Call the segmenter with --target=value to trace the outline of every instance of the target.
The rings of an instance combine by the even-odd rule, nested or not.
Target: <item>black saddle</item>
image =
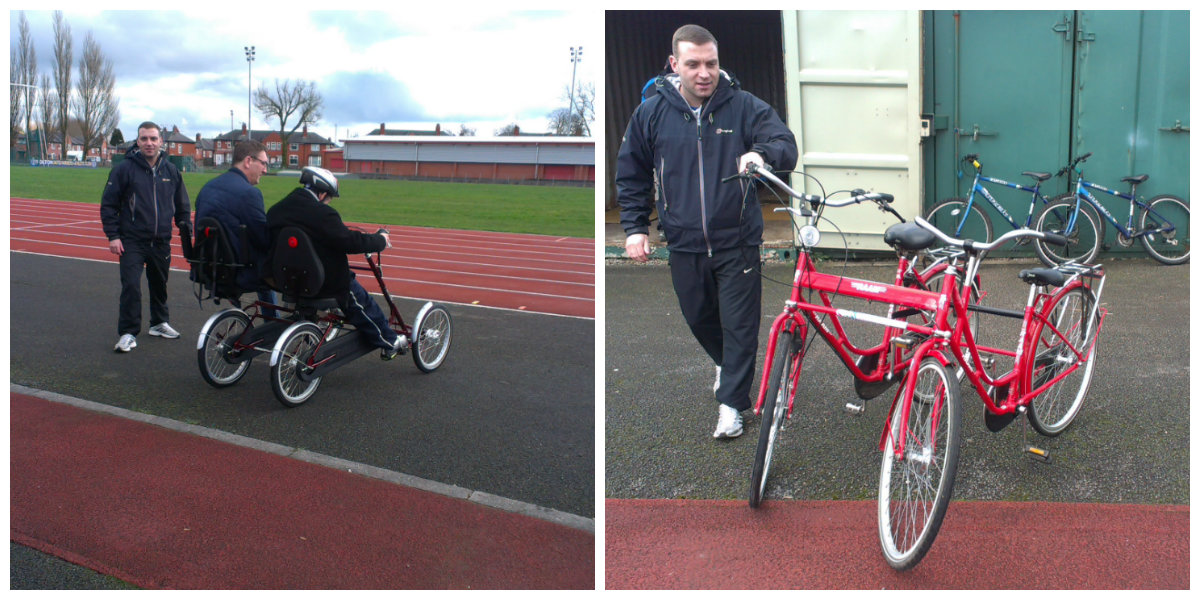
[[[1061,287],[1066,281],[1066,275],[1062,272],[1055,269],[1047,268],[1037,268],[1033,269],[1022,270],[1019,274],[1019,278],[1026,283],[1030,284],[1047,285],[1057,287]]]
[[[276,239],[272,255],[271,270],[273,287],[281,293],[283,301],[316,310],[328,310],[340,306],[336,298],[320,298],[318,294],[325,281],[324,268],[309,236],[302,229],[290,226],[282,229]]]
[[[1033,178],[1037,181],[1044,181],[1048,179],[1052,176],[1050,173],[1039,172],[1024,171],[1022,174]]]
[[[250,263],[241,262],[231,242],[231,237],[219,221],[211,217],[206,217],[196,221],[189,261],[190,265],[190,278],[210,294],[200,299],[228,299],[235,301],[243,292],[236,283],[238,269],[252,267]],[[245,226],[240,226],[239,237],[242,241],[243,256],[247,256],[246,245]]]
[[[1130,183],[1135,184],[1139,184],[1145,181],[1149,178],[1149,174],[1140,174],[1142,175],[1131,176],[1123,178],[1121,181]]]
[[[884,233],[884,242],[898,250],[915,251],[926,249],[933,245],[936,238],[934,234],[913,222],[893,224]]]

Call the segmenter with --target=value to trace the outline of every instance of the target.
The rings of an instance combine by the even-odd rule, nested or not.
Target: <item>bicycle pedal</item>
[[[906,350],[912,348],[916,341],[913,337],[907,336],[897,336],[892,338],[891,342],[894,347],[898,347]]]
[[[1029,458],[1043,462],[1050,462],[1050,457],[1047,451],[1033,446],[1028,446],[1024,449]]]
[[[865,403],[848,402],[844,407],[845,412],[851,415],[856,416],[860,416],[865,410]]]

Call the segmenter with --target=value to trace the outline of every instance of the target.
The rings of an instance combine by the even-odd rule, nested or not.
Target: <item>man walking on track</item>
[[[150,298],[150,335],[173,339],[180,336],[168,323],[167,286],[171,253],[172,222],[176,223],[183,238],[190,238],[190,203],[182,177],[163,149],[161,129],[154,122],[145,122],[138,126],[138,141],[125,153],[125,158],[111,169],[101,200],[101,221],[111,252],[119,257],[121,287],[118,325],[119,339],[113,350],[126,353],[134,348],[141,326],[141,275],[145,268]]]
[[[628,256],[644,263],[650,252],[648,236],[649,218],[653,206],[655,168],[659,179],[657,209],[668,243],[672,281],[683,315],[694,336],[716,365],[714,391],[720,412],[714,438],[733,438],[742,434],[741,411],[749,409],[761,314],[760,248],[764,223],[756,195],[741,182],[722,183],[721,179],[745,170],[750,163],[791,171],[798,158],[794,136],[768,104],[743,90],[719,67],[717,41],[707,29],[687,24],[674,33],[669,63],[675,74],[657,79],[656,93],[635,109],[618,153],[616,175],[617,196]]]

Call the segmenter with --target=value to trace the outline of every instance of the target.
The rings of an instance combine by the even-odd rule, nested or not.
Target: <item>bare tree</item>
[[[15,150],[19,134],[20,123],[23,115],[22,88],[16,85],[10,85],[10,149]],[[19,73],[18,52],[15,47],[10,50],[10,72],[14,74],[14,78]]]
[[[57,94],[54,114],[55,118],[54,128],[62,134],[63,154],[61,158],[65,158],[69,149],[70,138],[67,130],[69,125],[73,54],[73,45],[70,27],[66,22],[61,11],[54,11],[54,32],[55,36],[54,53],[54,82]]]
[[[554,135],[577,136],[590,137],[590,125],[595,119],[595,111],[594,107],[595,91],[594,84],[588,83],[577,86],[573,100],[572,107],[556,109],[548,115],[548,127]],[[567,99],[571,96],[569,86],[567,86],[567,91],[563,94],[562,99]]]
[[[316,88],[316,83],[299,80],[294,83],[289,79],[281,82],[276,78],[273,92],[268,91],[265,85],[260,87],[254,94],[254,106],[268,120],[273,118],[279,120],[279,130],[285,158],[288,150],[289,138],[302,126],[316,124],[322,116],[323,98]],[[297,118],[290,131],[286,127],[293,117]]]
[[[476,136],[476,129],[467,127],[465,124],[461,124],[458,136]]]
[[[515,136],[519,135],[519,126],[515,123],[511,123],[501,128],[494,131],[494,136]]]
[[[10,86],[10,117],[16,117],[9,123],[15,128],[20,126],[20,122],[24,120],[24,131],[26,135],[26,156],[31,154],[30,127],[36,101],[37,67],[37,58],[28,20],[22,11],[19,17],[19,36],[15,62],[10,61],[12,78],[18,86]],[[15,145],[15,135],[12,143]]]
[[[115,79],[111,60],[107,59],[90,31],[85,36],[83,53],[79,60],[79,78],[76,89],[77,93],[73,104],[75,116],[80,125],[83,142],[83,156],[86,161],[89,150],[94,147],[101,147],[106,133],[114,128],[119,120],[119,103],[114,90]]]
[[[56,100],[52,86],[51,77],[47,74],[42,74],[39,83],[39,92],[42,98],[41,108],[39,113],[40,121],[39,134],[41,143],[39,150],[39,154],[42,158],[46,158],[46,151],[47,146],[50,142],[47,137],[53,123]]]

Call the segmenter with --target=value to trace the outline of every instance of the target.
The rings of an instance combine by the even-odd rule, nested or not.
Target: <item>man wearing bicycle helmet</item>
[[[714,438],[733,438],[742,434],[741,411],[748,409],[755,366],[761,310],[760,250],[764,223],[756,195],[740,181],[722,183],[723,178],[745,170],[750,162],[784,171],[794,168],[798,154],[794,136],[769,104],[744,91],[719,66],[717,43],[710,31],[696,25],[685,25],[674,32],[670,62],[674,74],[656,79],[655,94],[634,109],[617,157],[616,184],[623,228],[627,235],[626,251],[630,258],[644,263],[649,257],[649,217],[655,205],[668,242],[672,281],[683,315],[696,339],[716,365],[717,379],[713,387],[720,410]]]
[[[408,340],[391,329],[388,320],[378,305],[355,279],[346,255],[377,252],[392,246],[387,232],[369,234],[353,230],[344,224],[338,212],[328,204],[333,198],[339,196],[338,180],[328,170],[316,167],[305,167],[301,174],[299,187],[269,209],[266,216],[270,239],[275,240],[283,228],[290,226],[298,227],[307,233],[313,244],[325,272],[325,280],[317,296],[336,298],[348,321],[371,339],[374,344],[382,349],[382,358],[389,360],[408,348]],[[274,252],[273,248],[267,264],[273,262]]]

